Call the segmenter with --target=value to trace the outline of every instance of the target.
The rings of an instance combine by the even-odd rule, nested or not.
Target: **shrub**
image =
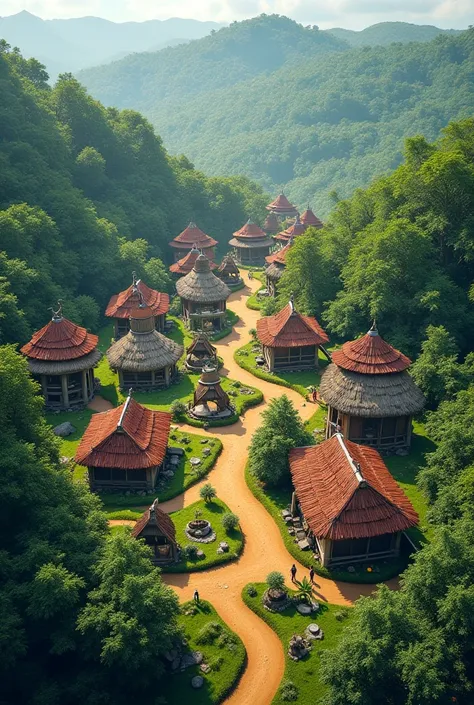
[[[284,577],[282,573],[277,571],[271,571],[267,576],[266,581],[269,588],[273,590],[283,590],[285,587],[285,581]]]
[[[241,388],[242,384],[238,381],[236,381],[231,385],[234,387],[238,389],[239,388]]]
[[[257,590],[254,584],[249,584],[246,589],[247,593],[248,596],[253,598],[257,596]]]
[[[186,446],[185,451],[188,453],[192,452],[192,450],[193,450],[191,446]]]
[[[223,626],[217,622],[207,622],[201,629],[198,633],[196,637],[196,644],[213,644],[217,638],[221,636],[223,632]]]
[[[343,621],[348,618],[349,614],[349,608],[342,608],[334,614],[335,617],[337,621]]]
[[[169,308],[169,315],[175,316],[178,317],[181,315],[182,306],[180,298],[176,296],[171,300]]]
[[[298,689],[296,685],[291,681],[287,681],[289,680],[283,682],[280,688],[280,696],[281,700],[286,701],[296,701],[298,698]]]
[[[217,494],[215,489],[210,483],[206,483],[201,487],[200,492],[200,496],[205,502],[209,502],[216,498]]]
[[[193,560],[197,558],[197,550],[198,550],[196,546],[192,544],[186,544],[182,549],[182,554],[186,560]]]
[[[235,514],[231,512],[228,512],[223,515],[222,520],[222,525],[226,532],[231,532],[229,531],[235,530],[239,523],[239,517]]]
[[[186,412],[186,405],[182,401],[178,400],[174,400],[170,406],[170,410],[172,414],[174,420],[179,420],[183,418]]]
[[[257,332],[256,328],[251,328],[249,331],[250,336],[251,336],[254,341],[257,339]]]
[[[210,668],[215,671],[219,671],[224,662],[223,656],[219,656],[214,659],[208,661]]]

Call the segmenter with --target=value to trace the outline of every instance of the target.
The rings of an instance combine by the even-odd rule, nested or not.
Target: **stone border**
[[[211,543],[216,540],[216,535],[215,531],[211,530],[211,533],[206,536],[202,538],[197,538],[189,533],[185,528],[184,532],[186,536],[190,541],[203,544],[207,544]]]

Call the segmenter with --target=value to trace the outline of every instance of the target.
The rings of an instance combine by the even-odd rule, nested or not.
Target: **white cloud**
[[[3,16],[25,9],[44,18],[92,15],[104,17],[116,21],[159,19],[178,17],[229,22],[254,16],[263,12],[284,14],[306,24],[317,24],[324,28],[335,26],[359,29],[374,23],[384,21],[405,21],[428,24],[436,24],[443,27],[464,27],[474,22],[474,0],[323,0],[244,0],[0,0],[0,11]]]

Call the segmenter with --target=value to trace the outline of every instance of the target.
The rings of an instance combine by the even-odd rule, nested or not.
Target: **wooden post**
[[[46,375],[41,375],[41,381],[42,393],[44,397],[45,401],[47,401],[47,379]]]
[[[86,404],[89,400],[88,391],[87,374],[87,370],[82,370],[82,392],[83,400]]]
[[[62,399],[63,404],[62,404],[65,408],[69,408],[68,382],[68,375],[64,373],[61,377]]]
[[[297,512],[297,501],[296,492],[294,491],[293,490],[291,502],[291,506],[290,510],[292,515],[295,516]]]
[[[169,387],[170,385],[170,367],[167,365],[165,368],[165,383],[166,387]]]

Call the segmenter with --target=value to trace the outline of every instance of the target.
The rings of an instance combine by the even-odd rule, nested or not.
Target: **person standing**
[[[314,578],[315,572],[313,566],[310,566],[309,577],[310,575],[310,580],[311,584],[314,584]]]
[[[196,603],[199,604],[200,600],[198,591],[197,588],[194,592],[193,598]]]
[[[291,579],[293,583],[294,583],[296,579],[297,569],[295,564],[293,564],[290,571],[291,575]]]

